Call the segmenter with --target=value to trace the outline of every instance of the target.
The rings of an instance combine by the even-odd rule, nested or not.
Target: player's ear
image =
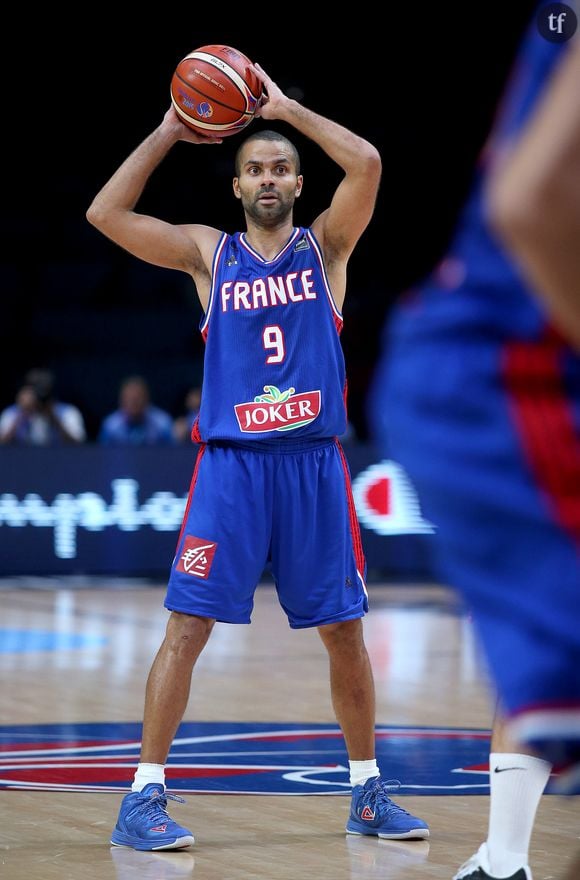
[[[295,196],[297,199],[300,195],[302,190],[303,182],[303,176],[298,174],[297,178],[297,182],[295,192]]]
[[[240,199],[241,195],[239,185],[239,178],[235,177],[233,179],[233,191],[236,198]]]

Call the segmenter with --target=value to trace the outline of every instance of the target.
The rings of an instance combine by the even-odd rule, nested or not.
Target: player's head
[[[235,176],[233,181],[234,195],[241,200],[246,216],[261,225],[276,225],[292,211],[295,200],[300,194],[302,187],[299,154],[294,144],[281,134],[270,130],[262,130],[254,133],[245,139],[237,151],[235,159]]]
[[[245,139],[238,148],[235,157],[234,164],[236,177],[240,176],[241,171],[246,151],[255,141],[261,141],[274,142],[283,145],[288,155],[292,158],[296,175],[300,176],[300,159],[298,151],[294,144],[286,137],[272,130],[259,130],[254,132]]]

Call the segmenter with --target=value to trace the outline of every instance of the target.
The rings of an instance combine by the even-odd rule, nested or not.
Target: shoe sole
[[[360,836],[376,836],[382,839],[400,840],[405,839],[427,839],[430,835],[429,829],[414,829],[404,832],[382,833],[369,829],[361,831],[362,830],[353,830],[347,827],[346,831],[348,834]]]
[[[121,833],[117,833],[109,842],[115,846],[126,847],[141,851],[158,851],[182,849],[192,846],[194,843],[194,839],[193,835],[184,836],[164,841],[162,840],[157,842],[137,840]]]

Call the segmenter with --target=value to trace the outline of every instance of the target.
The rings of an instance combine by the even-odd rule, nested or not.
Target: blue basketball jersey
[[[340,342],[342,316],[333,299],[319,246],[311,230],[296,226],[287,242],[274,259],[266,260],[249,245],[245,233],[223,234],[216,249],[212,270],[212,283],[207,310],[199,325],[205,341],[203,396],[198,421],[192,437],[203,442],[219,440],[254,444],[326,438],[342,435],[346,428],[346,376],[344,356]]]

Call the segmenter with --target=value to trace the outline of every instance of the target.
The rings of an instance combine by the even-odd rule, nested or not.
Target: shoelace
[[[383,781],[379,779],[374,785],[363,797],[363,803],[367,804],[374,800],[379,805],[385,806],[389,812],[401,812],[410,815],[406,810],[394,803],[388,795],[387,791],[394,792],[400,789],[402,783],[398,780],[391,780]]]
[[[185,799],[179,796],[163,791],[149,797],[144,797],[139,800],[136,807],[141,815],[144,815],[153,820],[165,819],[168,816],[166,808],[168,799],[182,803],[186,803]]]

